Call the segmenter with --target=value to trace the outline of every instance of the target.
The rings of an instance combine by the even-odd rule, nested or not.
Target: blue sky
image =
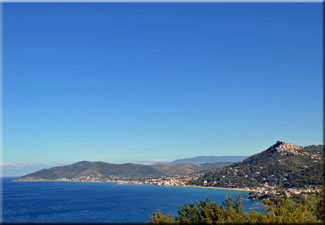
[[[203,155],[248,155],[258,153],[280,140],[300,145],[322,144],[322,3],[305,4],[252,4],[223,3],[205,4],[127,4],[89,4],[51,4],[3,4],[3,120],[4,144],[3,161],[18,163],[49,162],[73,162],[81,160],[115,162],[158,159],[173,159]]]

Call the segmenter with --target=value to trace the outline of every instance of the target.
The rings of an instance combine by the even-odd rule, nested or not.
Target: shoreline
[[[238,191],[253,192],[257,192],[261,193],[262,191],[255,189],[247,189],[249,190],[242,188],[234,188],[218,187],[211,187],[201,186],[191,185],[187,185],[185,186],[180,186],[183,187],[188,187],[203,188],[212,189],[227,190]]]
[[[224,190],[237,191],[252,192],[256,192],[261,193],[262,191],[255,189],[247,189],[249,190],[242,188],[235,188],[217,187],[212,187],[193,185],[178,186],[174,185],[162,185],[148,184],[130,183],[122,183],[114,182],[96,181],[70,181],[52,180],[11,180],[11,182],[71,182],[94,183],[105,183],[124,184],[142,185],[155,186],[176,187],[181,187],[204,188],[209,189]]]

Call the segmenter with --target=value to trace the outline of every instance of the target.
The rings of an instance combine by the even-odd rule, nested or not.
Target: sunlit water
[[[263,208],[260,201],[247,200],[248,192],[186,187],[156,186],[144,185],[101,183],[71,182],[12,182],[12,178],[3,178],[3,222],[26,222],[30,223],[49,222],[62,223],[87,222],[91,223],[100,222],[116,223],[125,222],[146,222],[150,220],[150,214],[160,208],[164,214],[177,215],[178,207],[195,201],[204,200],[208,198],[221,204],[226,195],[236,197],[242,194],[244,211],[249,211],[253,209],[260,212]]]

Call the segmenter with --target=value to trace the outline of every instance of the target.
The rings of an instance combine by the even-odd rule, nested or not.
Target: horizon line
[[[323,3],[323,0],[201,0],[203,1],[197,0],[157,0],[159,1],[151,0],[96,0],[92,1],[88,0],[4,0],[1,2],[6,3],[59,3]]]

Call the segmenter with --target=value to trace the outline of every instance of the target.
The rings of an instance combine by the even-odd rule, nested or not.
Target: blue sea
[[[263,211],[262,206],[260,201],[247,200],[248,192],[186,187],[158,186],[125,184],[72,182],[16,182],[10,181],[15,178],[3,178],[3,222],[10,223],[39,223],[43,222],[62,223],[79,223],[77,222],[98,223],[102,222],[111,223],[135,222],[140,223],[150,221],[150,215],[158,209],[162,210],[163,214],[177,215],[178,207],[191,202],[202,200],[209,198],[221,204],[226,195],[236,197],[242,194],[243,200],[243,206],[245,211],[249,211],[253,209],[256,211]]]

